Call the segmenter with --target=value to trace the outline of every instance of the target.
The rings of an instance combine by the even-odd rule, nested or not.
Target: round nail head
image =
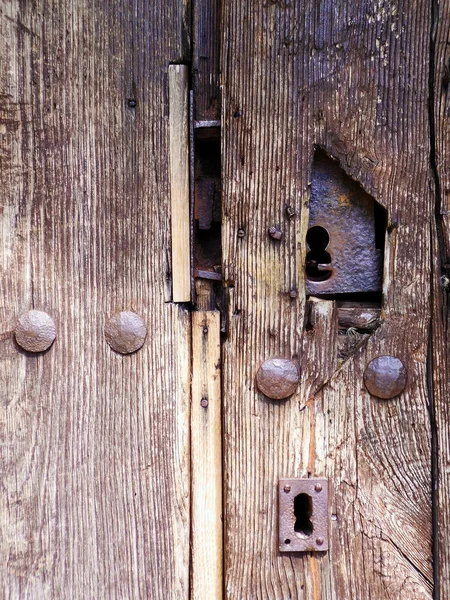
[[[36,353],[46,351],[52,344],[56,337],[56,330],[54,321],[47,313],[37,310],[30,310],[19,317],[14,331],[16,343],[26,351]]]
[[[318,491],[318,493],[322,491],[322,485],[318,483],[319,484],[316,484],[314,488],[317,493]]]
[[[106,341],[114,351],[123,354],[130,354],[140,349],[144,343],[147,333],[146,327],[140,316],[131,311],[122,311],[113,315],[106,324],[104,330]]]
[[[319,546],[323,545],[324,541],[324,538],[322,537],[318,537],[316,540],[316,544]]]
[[[401,360],[395,357],[386,355],[387,356],[380,356],[372,360],[368,365],[364,373],[364,383],[370,394],[381,399],[390,399],[400,394],[405,388],[407,381],[407,371]]]
[[[285,493],[289,493],[291,490],[291,486],[287,484],[288,485],[283,486],[285,487],[283,488]]]
[[[299,381],[299,372],[297,367],[291,360],[277,357],[264,361],[259,368],[256,377],[256,384],[260,392],[269,398],[279,400],[289,397],[295,392]]]

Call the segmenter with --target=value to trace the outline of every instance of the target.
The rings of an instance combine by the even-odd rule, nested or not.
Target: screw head
[[[202,408],[206,408],[207,407],[209,403],[208,398],[204,397],[203,397],[200,402],[200,404]]]
[[[127,102],[129,107],[131,108],[135,108],[137,104],[136,100],[132,98],[129,98]]]
[[[369,393],[376,397],[383,399],[390,399],[400,394],[405,388],[407,381],[407,371],[401,360],[396,357],[387,355],[380,356],[372,360],[368,365],[364,373],[364,384]]]
[[[243,228],[239,228],[237,232],[238,237],[241,238],[245,237],[245,230]]]
[[[324,541],[324,538],[322,537],[317,537],[316,540],[316,544],[319,546],[323,545]]]
[[[274,357],[263,362],[259,368],[256,377],[256,384],[260,392],[269,398],[279,400],[289,397],[295,392],[299,381],[299,371],[297,366],[289,359],[278,357]]]
[[[288,484],[286,484],[283,489],[285,493],[289,493],[291,490],[291,486]]]
[[[314,488],[317,493],[318,491],[318,493],[322,491],[322,489],[323,489],[321,484],[320,483],[316,483]]]
[[[269,235],[274,239],[276,240],[280,240],[282,238],[282,234],[281,230],[280,230],[274,226],[271,226],[268,230]]]
[[[146,327],[140,316],[131,311],[122,311],[113,315],[106,324],[104,331],[106,340],[112,349],[121,354],[129,354],[134,352],[141,348],[144,343],[147,333]]]
[[[14,331],[15,339],[18,345],[26,351],[35,353],[39,352],[43,352],[51,346],[56,337],[56,328],[53,319],[45,312],[37,310],[31,310],[19,316]]]

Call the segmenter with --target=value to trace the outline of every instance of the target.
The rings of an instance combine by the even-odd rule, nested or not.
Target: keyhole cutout
[[[298,537],[307,538],[311,536],[313,532],[313,524],[311,520],[313,508],[312,505],[312,498],[307,494],[302,493],[297,495],[294,500],[294,514],[296,518],[294,529]]]
[[[306,273],[308,278],[313,281],[325,281],[332,275],[331,260],[331,256],[326,250],[329,243],[329,235],[326,229],[320,226],[313,226],[307,231],[306,240],[310,250],[307,254],[306,259]]]

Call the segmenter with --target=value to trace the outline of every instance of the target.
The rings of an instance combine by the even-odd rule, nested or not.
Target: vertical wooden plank
[[[172,297],[174,302],[186,302],[190,301],[191,285],[190,242],[189,166],[189,128],[188,121],[189,117],[188,98],[188,67],[184,65],[169,65],[169,85],[170,159],[171,210],[172,218],[171,222],[172,234]]]
[[[430,353],[430,369],[432,369],[432,390],[434,403],[431,404],[436,436],[435,442],[436,536],[436,555],[435,571],[438,587],[436,598],[444,599],[450,597],[450,407],[449,403],[450,391],[450,310],[449,303],[450,281],[450,115],[450,48],[448,36],[450,21],[450,3],[446,0],[435,0],[432,4],[434,22],[432,42],[433,87],[430,94],[433,133],[432,162],[436,194],[435,221],[432,226],[433,246],[432,327],[432,347]]]
[[[221,108],[220,99],[220,64],[219,60],[221,36],[221,0],[193,0],[192,62],[192,77],[195,100],[195,120],[200,121],[220,121]]]
[[[426,364],[429,326],[430,256],[430,223],[434,208],[430,187],[428,98],[429,62],[430,10],[429,2],[368,4],[364,2],[245,2],[225,0],[223,10],[222,80],[223,84],[223,274],[229,294],[229,336],[223,346],[224,453],[225,477],[226,594],[228,598],[292,598],[382,600],[405,596],[412,600],[432,598],[431,534],[430,433]],[[316,347],[311,347],[305,322],[304,262],[311,166],[315,146],[321,146],[388,211],[382,325],[355,355],[332,373],[325,352],[337,348],[331,331],[317,327]],[[323,555],[280,555],[277,551],[277,482],[281,477],[328,476],[332,489],[331,551]],[[258,392],[253,381],[261,361],[275,355],[302,361],[303,351],[325,363],[304,373],[296,394],[284,402],[270,401]],[[408,369],[408,387],[402,395],[386,403],[370,396],[364,387],[363,374],[368,361],[380,354],[399,356]],[[271,225],[283,231],[281,241],[271,239],[266,232]],[[330,307],[324,307],[318,323],[332,324]],[[292,287],[299,291],[295,299],[288,293]]]
[[[3,334],[0,339],[0,597],[29,599],[78,598],[114,599],[141,598],[187,600],[189,593],[190,472],[189,467],[190,354],[190,315],[184,308],[164,301],[170,261],[170,220],[168,64],[181,44],[176,16],[183,2],[104,1],[0,2],[0,170],[3,184],[1,203],[0,320]],[[11,334],[16,316],[33,307],[47,311],[56,321],[57,337],[51,349],[43,355],[24,354],[14,345]],[[104,324],[110,315],[123,309],[136,311],[147,325],[148,335],[143,348],[126,357],[113,352],[104,339]]]
[[[216,311],[200,311],[192,313],[192,396],[191,419],[192,510],[192,554],[191,597],[196,600],[205,600],[211,598],[221,600],[223,587],[222,486],[222,451],[220,353],[220,313]]]

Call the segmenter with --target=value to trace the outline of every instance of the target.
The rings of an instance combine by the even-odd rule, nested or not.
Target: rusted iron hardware
[[[274,357],[263,362],[259,368],[256,377],[256,384],[260,392],[269,398],[277,400],[285,399],[293,394],[296,390],[299,380],[299,370],[295,363],[288,359],[279,357]]]
[[[407,381],[407,371],[401,360],[396,357],[387,355],[380,356],[372,360],[368,365],[364,373],[364,383],[370,394],[382,399],[390,399],[400,394],[405,388]]]
[[[46,351],[53,343],[56,337],[56,330],[54,321],[47,313],[37,310],[30,310],[19,317],[14,331],[16,343],[26,351],[35,353]]]
[[[329,547],[329,516],[328,479],[307,479],[295,478],[293,479],[283,479],[279,481],[279,551],[286,552],[326,551]]]
[[[306,285],[307,293],[313,295],[322,295],[367,292],[375,292],[381,290],[382,274],[382,252],[380,237],[380,219],[378,219],[378,236],[376,236],[376,215],[380,215],[384,227],[385,216],[384,211],[357,183],[347,176],[337,163],[322,152],[317,152],[313,163],[312,174],[309,227],[306,240],[307,244],[306,267]]]
[[[146,327],[140,316],[131,311],[123,311],[113,315],[106,324],[104,330],[106,341],[114,351],[123,354],[130,354],[140,349],[144,343],[147,333]]]

